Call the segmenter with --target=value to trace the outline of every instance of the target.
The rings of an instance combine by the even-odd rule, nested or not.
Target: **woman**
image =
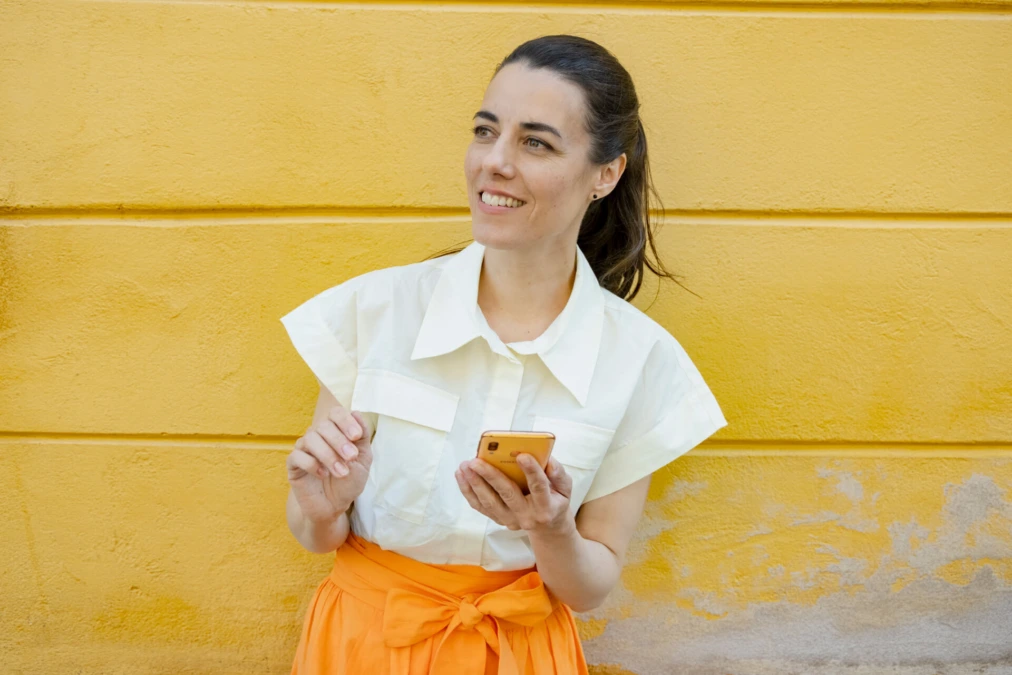
[[[648,212],[649,177],[646,142],[632,79],[611,54],[595,43],[573,36],[548,36],[520,45],[498,68],[485,94],[465,161],[474,243],[452,256],[365,274],[321,293],[282,318],[296,348],[320,381],[320,393],[311,427],[288,456],[288,523],[295,537],[311,552],[336,552],[334,571],[317,589],[306,618],[292,673],[528,673],[586,673],[586,665],[571,612],[597,607],[618,581],[626,549],[643,508],[651,474],[727,424],[701,376],[673,337],[627,302],[638,290],[645,268],[670,276],[645,256],[654,247]],[[483,430],[550,430],[557,438],[546,470],[528,455],[519,456],[530,493],[474,455]]]

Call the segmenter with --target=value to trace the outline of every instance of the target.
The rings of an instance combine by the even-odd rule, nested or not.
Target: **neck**
[[[534,249],[507,250],[486,248],[479,283],[478,304],[490,326],[505,343],[532,340],[542,334],[567,305],[575,281],[576,261],[576,242],[553,245],[540,245]]]

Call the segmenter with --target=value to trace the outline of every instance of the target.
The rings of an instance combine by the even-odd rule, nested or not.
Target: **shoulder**
[[[673,381],[680,381],[692,388],[704,391],[709,395],[709,390],[699,370],[683,346],[669,330],[629,302],[603,289],[605,297],[605,313],[606,329],[610,334],[610,353],[624,355],[629,362],[626,366],[640,374],[641,380],[663,386]]]
[[[288,322],[304,319],[308,321],[322,320],[335,331],[338,325],[351,326],[356,319],[368,322],[377,320],[391,312],[397,313],[416,305],[424,307],[441,272],[444,259],[440,258],[408,264],[377,269],[359,274],[316,293],[291,311],[281,320]]]
[[[644,353],[656,351],[666,352],[673,356],[684,351],[674,336],[661,324],[626,300],[602,288],[602,293],[605,299],[605,320],[617,343],[615,347],[637,353]]]
[[[412,297],[430,292],[440,275],[448,256],[418,262],[372,270],[350,278],[324,291],[336,299],[345,298],[354,298],[359,305],[372,305],[396,300],[400,296]]]
[[[412,286],[430,279],[438,279],[445,261],[451,256],[426,260],[402,265],[376,269],[353,277],[335,287],[343,287],[349,290],[364,292],[380,291],[401,286]]]

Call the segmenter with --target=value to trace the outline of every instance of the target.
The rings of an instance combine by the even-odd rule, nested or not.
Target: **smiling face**
[[[465,168],[474,239],[489,248],[521,249],[536,245],[575,242],[584,213],[595,191],[601,199],[610,186],[600,186],[601,170],[589,161],[591,139],[584,126],[585,107],[583,94],[578,87],[546,69],[532,69],[518,62],[502,67],[488,86],[480,110],[474,119],[474,137],[466,153]]]

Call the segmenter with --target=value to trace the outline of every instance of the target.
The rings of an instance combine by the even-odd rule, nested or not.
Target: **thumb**
[[[363,430],[362,436],[357,443],[361,443],[370,444],[375,430],[374,416],[371,414],[366,414],[356,411],[352,411],[351,415],[359,424]]]
[[[564,495],[568,498],[572,492],[572,479],[561,464],[555,458],[550,458],[546,469],[546,474],[553,488],[558,492]]]
[[[374,419],[372,415],[364,415],[358,412],[352,411],[351,415],[359,424],[363,431],[362,437],[354,443],[360,452],[355,461],[368,471],[371,467],[373,457],[371,447],[371,441],[374,433],[375,427]]]

